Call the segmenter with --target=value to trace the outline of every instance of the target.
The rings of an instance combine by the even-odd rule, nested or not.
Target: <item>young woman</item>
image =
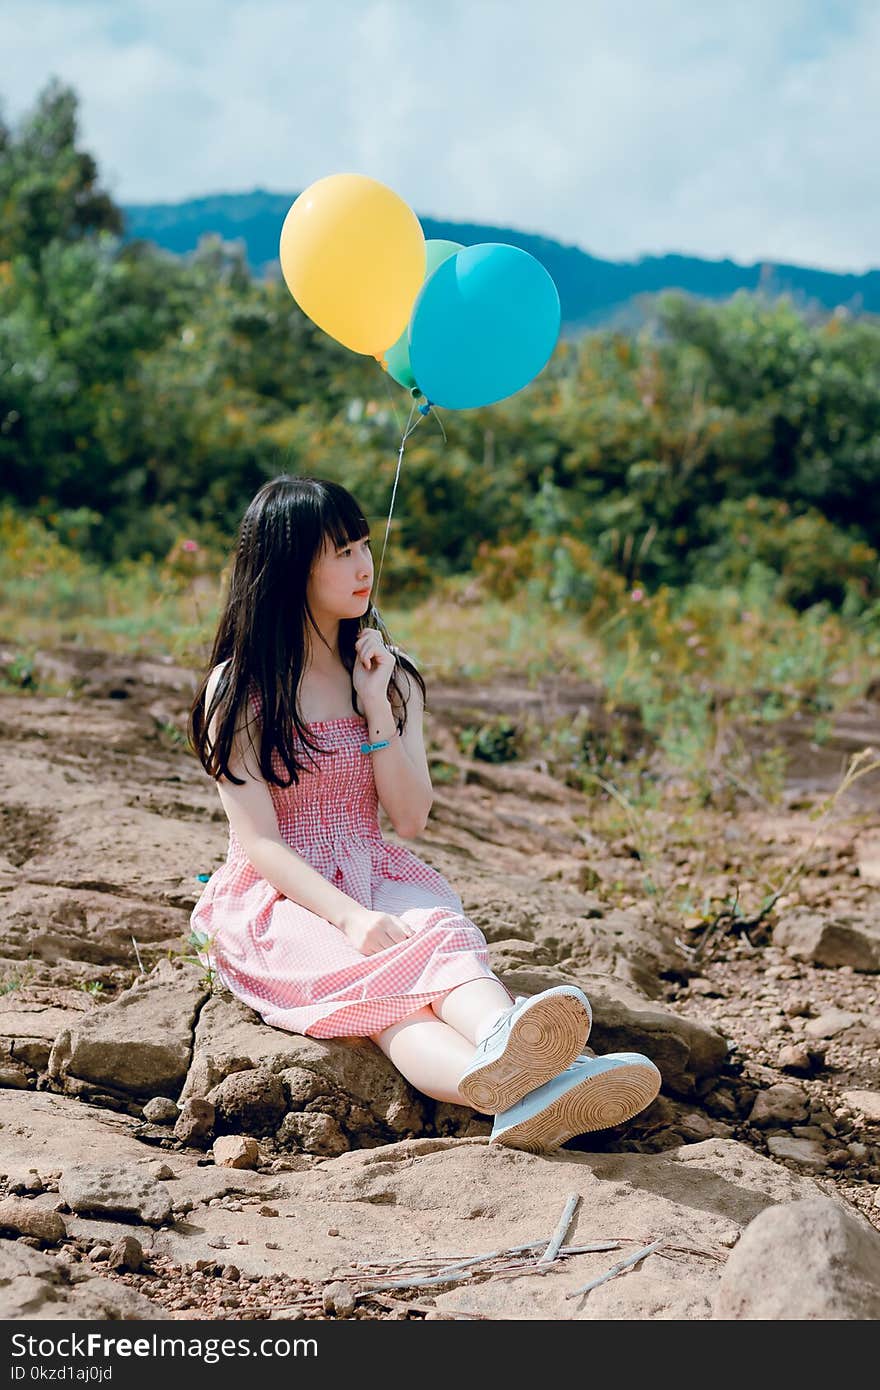
[[[623,1123],[650,1102],[660,1087],[658,1068],[640,1054],[582,1057],[591,1022],[590,1004],[579,989],[567,985],[516,1001],[489,968],[486,941],[446,879],[407,848],[383,839],[377,817],[380,802],[399,837],[414,840],[427,824],[433,791],[423,741],[424,680],[409,657],[392,646],[370,599],[374,573],[367,520],[351,494],[333,481],[283,475],[262,485],[243,515],[227,599],[189,721],[190,743],[216,785],[230,825],[227,859],[207,883],[191,915],[192,928],[210,938],[205,952],[221,983],[273,1026],[316,1037],[369,1036],[418,1091],[496,1115],[492,1141],[534,1150],[553,1149],[577,1133]]]

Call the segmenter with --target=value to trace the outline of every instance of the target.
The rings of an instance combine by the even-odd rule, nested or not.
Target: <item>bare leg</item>
[[[495,1020],[514,1002],[513,998],[496,977],[475,979],[458,986],[431,1003],[430,1007],[441,1020],[474,1044]]]
[[[425,1007],[379,1033],[370,1037],[415,1088],[434,1099],[464,1106],[469,1104],[458,1092],[457,1081],[474,1056],[474,1047],[456,1030],[440,1020],[430,1007]]]

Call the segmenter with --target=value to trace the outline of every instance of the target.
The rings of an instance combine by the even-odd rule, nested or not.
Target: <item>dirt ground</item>
[[[662,908],[645,894],[645,857],[631,833],[604,834],[592,815],[597,803],[567,782],[566,768],[532,752],[512,763],[491,763],[462,752],[462,731],[504,719],[527,726],[586,710],[601,721],[632,716],[605,712],[596,688],[547,680],[535,687],[512,675],[487,687],[429,683],[426,740],[437,796],[425,836],[411,847],[453,881],[491,939],[519,936],[541,942],[540,925],[521,932],[516,921],[535,923],[551,890],[584,890],[601,911],[627,908],[674,931],[688,966],[660,974],[654,996],[677,1013],[713,1024],[732,1042],[731,1071],[740,1092],[795,1081],[814,1102],[804,1137],[823,1140],[828,1163],[810,1173],[821,1187],[838,1192],[880,1231],[880,1127],[845,1097],[853,1091],[880,1092],[880,1019],[876,973],[801,960],[773,940],[774,929],[793,912],[876,926],[880,904],[880,771],[861,778],[820,824],[818,813],[855,752],[880,746],[880,704],[866,699],[836,718],[830,739],[811,744],[809,721],[785,720],[773,733],[789,755],[782,796],[769,804],[752,788],[701,809],[698,824],[652,823],[658,849],[649,871],[661,889]],[[138,938],[145,968],[179,942],[203,872],[214,869],[225,851],[225,822],[218,797],[182,741],[194,677],[164,661],[129,660],[70,646],[41,654],[31,682],[0,691],[0,735],[7,774],[0,797],[0,894],[65,890],[71,895],[66,916],[55,899],[41,928],[0,922],[0,986],[23,999],[111,998],[139,973],[124,932],[88,936],[76,927],[77,893],[122,895],[142,910]],[[281,1277],[249,1282],[227,1261],[188,1271],[166,1260],[146,1274],[114,1273],[178,1316],[266,1317],[303,1291]],[[655,1152],[682,1141],[681,1127],[582,1137],[574,1146]],[[728,1123],[732,1137],[773,1158],[766,1134],[735,1106],[725,1110],[716,1099],[705,1106],[706,1118]],[[413,1292],[359,1306],[358,1317],[428,1316]],[[737,892],[753,928],[730,930],[718,913]],[[791,884],[764,918],[757,913],[766,885]],[[113,788],[113,823],[99,830],[102,799]],[[512,875],[525,885],[515,903],[501,892]],[[11,670],[16,650],[0,646],[0,669]],[[492,902],[512,921],[494,922]],[[305,1316],[333,1315],[317,1303]],[[784,1061],[800,1045],[801,1065]],[[690,894],[690,910],[675,906]]]

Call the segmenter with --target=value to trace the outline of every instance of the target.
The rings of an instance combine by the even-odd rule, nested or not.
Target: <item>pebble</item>
[[[191,1097],[184,1102],[180,1109],[180,1113],[174,1127],[174,1136],[185,1143],[189,1143],[196,1139],[203,1138],[210,1134],[215,1122],[215,1112],[213,1104],[202,1097]]]
[[[811,1037],[826,1039],[834,1038],[851,1027],[859,1021],[859,1016],[844,1010],[836,1009],[830,1009],[807,1023],[804,1032]]]
[[[161,1096],[152,1098],[144,1107],[142,1113],[144,1118],[151,1123],[161,1124],[175,1122],[180,1112],[177,1104],[170,1098]]]
[[[844,1092],[844,1099],[855,1112],[871,1122],[880,1123],[880,1092],[868,1090],[853,1090]]]
[[[829,1159],[824,1149],[811,1140],[782,1135],[767,1137],[767,1148],[774,1157],[792,1162],[815,1172],[823,1171],[827,1167]]]
[[[809,1075],[813,1069],[810,1051],[805,1045],[795,1043],[783,1046],[778,1053],[779,1066],[782,1070],[796,1074]]]
[[[807,1117],[807,1095],[801,1088],[789,1083],[782,1082],[771,1086],[757,1094],[748,1121],[752,1125],[760,1128],[780,1124],[789,1124],[802,1122]]]
[[[322,1305],[325,1312],[331,1312],[341,1316],[347,1316],[354,1312],[356,1300],[351,1286],[344,1281],[337,1281],[325,1286],[322,1292]]]
[[[40,1206],[29,1200],[13,1196],[0,1200],[0,1229],[10,1230],[23,1236],[34,1238],[38,1241],[53,1244],[65,1237],[67,1233],[65,1221],[56,1211]]]
[[[784,1007],[784,1011],[787,1017],[791,1018],[802,1017],[809,1017],[812,1012],[812,1006],[808,999],[798,996],[792,996]]]
[[[175,1179],[176,1175],[168,1164],[160,1160],[156,1160],[147,1164],[147,1172],[154,1178],[161,1181],[165,1181],[171,1179]]]
[[[114,1242],[107,1254],[107,1262],[109,1268],[122,1271],[135,1272],[139,1270],[143,1262],[144,1254],[141,1244],[134,1236],[127,1235]]]
[[[260,1161],[260,1152],[258,1142],[250,1136],[234,1135],[225,1135],[215,1140],[212,1151],[215,1163],[221,1166],[237,1169],[255,1169]]]

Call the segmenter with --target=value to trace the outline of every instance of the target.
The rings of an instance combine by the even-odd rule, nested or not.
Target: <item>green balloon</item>
[[[410,390],[419,388],[411,369],[407,326],[396,342],[384,354],[384,362],[389,375],[401,385]],[[437,239],[425,241],[426,259],[425,282],[443,262],[463,248],[461,244],[450,241]]]

